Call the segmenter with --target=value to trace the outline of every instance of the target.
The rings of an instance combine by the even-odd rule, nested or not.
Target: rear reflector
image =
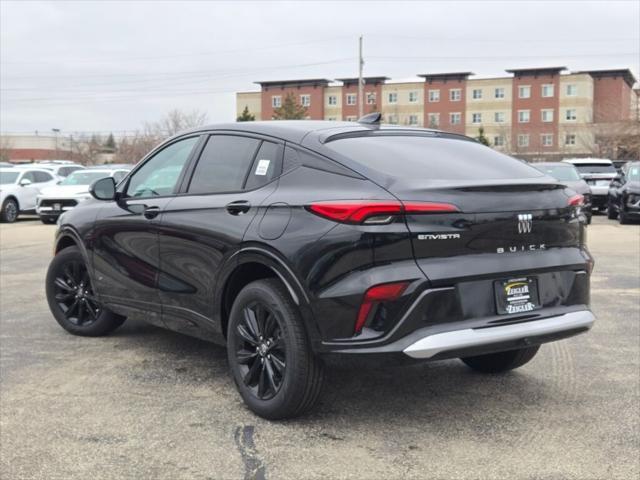
[[[365,324],[371,310],[377,303],[397,300],[407,288],[410,283],[406,281],[399,282],[377,285],[368,289],[365,294],[359,310],[357,320],[355,325],[354,334],[360,333]]]
[[[584,196],[580,194],[578,194],[569,198],[568,203],[569,206],[580,206],[584,205]]]
[[[444,203],[422,202],[380,201],[375,200],[361,201],[330,201],[314,202],[306,208],[317,215],[339,222],[361,224],[371,217],[390,216],[406,213],[410,214],[431,213],[440,213],[455,212],[459,211],[457,207],[453,205]]]

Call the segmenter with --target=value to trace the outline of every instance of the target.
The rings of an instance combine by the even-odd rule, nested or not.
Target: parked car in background
[[[70,162],[40,162],[34,165],[38,168],[45,169],[50,171],[60,179],[65,178],[70,174],[75,171],[86,168],[84,166]],[[21,168],[25,168],[23,165]]]
[[[584,197],[584,205],[581,213],[584,217],[587,224],[591,223],[592,216],[591,203],[591,189],[584,179],[583,180],[574,165],[564,162],[543,162],[539,163],[532,163],[531,165],[542,172],[556,179],[563,184],[567,186]]]
[[[0,162],[0,168],[13,168],[14,166],[14,164],[7,162]]]
[[[625,164],[629,162],[629,160],[612,160],[612,162],[618,173],[620,173]]]
[[[11,167],[9,168],[0,168],[0,220],[4,222],[14,222],[21,213],[35,213],[37,196],[44,188],[52,186],[58,182],[58,178],[53,175],[53,173],[47,170],[30,167],[19,168]]]
[[[610,186],[608,194],[608,218],[613,219],[617,218],[621,224],[627,223],[631,220],[640,220],[640,162],[628,162],[622,169],[621,173],[615,177]]]
[[[588,307],[593,260],[585,245],[585,224],[578,218],[583,196],[528,165],[464,136],[424,129],[380,126],[375,113],[364,123],[299,121],[245,122],[200,128],[172,137],[148,154],[118,186],[108,177],[91,184],[92,198],[61,217],[46,281],[47,299],[55,320],[72,335],[103,336],[119,327],[127,318],[139,319],[194,336],[226,344],[230,373],[245,403],[255,413],[271,420],[299,415],[311,408],[323,388],[323,357],[373,359],[387,363],[460,358],[469,368],[486,373],[506,372],[530,362],[542,344],[588,331],[596,319]]]
[[[594,158],[575,158],[571,159],[565,159],[562,161],[574,165],[583,179],[584,179],[591,189],[592,195],[591,200],[593,211],[604,211],[607,207],[609,185],[616,175],[617,171],[611,160]]]
[[[90,198],[89,187],[93,182],[101,178],[109,177],[113,177],[116,183],[120,182],[127,174],[131,170],[120,167],[116,169],[101,167],[103,168],[89,168],[75,171],[56,185],[50,187],[42,190],[38,196],[37,200],[36,211],[43,223],[55,223],[60,215],[66,211],[70,210],[83,200]]]

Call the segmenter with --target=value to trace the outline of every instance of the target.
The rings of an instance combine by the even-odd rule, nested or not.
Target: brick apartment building
[[[637,81],[629,69],[585,71],[565,73],[566,67],[539,68],[506,70],[509,76],[495,78],[474,78],[471,72],[440,73],[418,75],[419,81],[395,83],[386,77],[364,77],[364,112],[381,111],[386,123],[413,126],[422,126],[460,133],[476,137],[481,127],[493,147],[529,160],[584,156],[604,156],[615,158],[625,155],[624,139],[626,134],[640,135],[640,90],[633,88]],[[261,91],[236,93],[238,116],[245,107],[258,119],[271,120],[274,108],[281,105],[288,94],[293,94],[298,102],[308,108],[308,119],[356,121],[358,112],[357,77],[334,80],[322,79],[259,82]]]

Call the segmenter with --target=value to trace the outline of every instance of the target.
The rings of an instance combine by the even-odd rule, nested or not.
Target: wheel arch
[[[20,212],[20,204],[19,200],[15,194],[8,194],[2,202],[2,206],[4,206],[5,202],[7,202],[7,200],[14,200],[18,208],[18,212]]]
[[[308,296],[304,288],[288,265],[275,254],[266,249],[259,247],[245,247],[236,253],[232,267],[228,268],[220,280],[219,297],[218,302],[222,334],[226,336],[227,332],[228,318],[234,301],[240,291],[251,282],[265,278],[278,278],[288,291],[292,299],[299,309],[302,316],[305,330],[312,344],[319,339],[319,333],[314,321]]]

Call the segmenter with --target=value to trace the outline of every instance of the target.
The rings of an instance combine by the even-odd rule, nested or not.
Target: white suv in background
[[[16,168],[11,167],[9,168],[0,168],[0,220],[4,222],[14,222],[20,213],[30,213],[35,212],[37,196],[43,188],[54,186],[58,182],[58,178],[51,172],[45,169],[25,167]]]
[[[91,197],[89,190],[90,185],[96,180],[107,177],[113,177],[117,184],[130,172],[130,167],[124,167],[110,168],[105,166],[98,168],[88,168],[76,171],[72,173],[56,185],[50,187],[42,190],[38,197],[37,202],[36,211],[43,223],[55,223],[60,215],[66,211],[73,209],[80,202]]]
[[[593,210],[604,211],[607,207],[609,185],[616,175],[617,171],[612,161],[607,159],[593,158],[572,158],[563,160],[563,161],[574,165],[583,179],[584,179],[591,189],[592,194],[591,203]]]

